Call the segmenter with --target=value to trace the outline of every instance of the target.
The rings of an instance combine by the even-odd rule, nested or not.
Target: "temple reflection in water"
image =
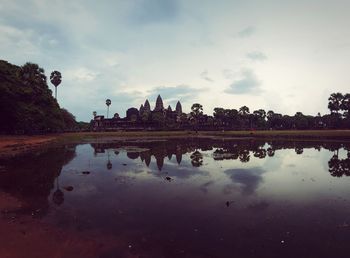
[[[303,154],[304,149],[314,149],[318,151],[325,149],[334,153],[328,163],[330,172],[332,176],[339,177],[343,175],[350,176],[350,143],[334,142],[311,142],[299,141],[295,142],[291,141],[279,141],[236,140],[231,140],[199,139],[194,138],[190,139],[181,139],[161,141],[125,141],[109,143],[93,143],[90,145],[94,148],[95,154],[107,152],[109,165],[111,167],[109,153],[113,152],[119,155],[119,151],[123,149],[127,152],[127,158],[134,160],[139,159],[149,167],[152,159],[155,159],[159,171],[163,169],[165,159],[172,160],[174,156],[179,166],[182,160],[182,156],[186,154],[190,154],[191,163],[193,167],[199,167],[203,165],[203,156],[202,152],[207,151],[212,151],[210,158],[216,161],[223,160],[238,160],[243,163],[249,162],[252,157],[262,159],[275,156],[276,151],[287,149],[294,149],[295,153],[299,155]],[[344,159],[339,157],[339,150],[342,148],[347,151],[347,155]]]
[[[261,141],[251,140],[232,140],[198,139],[190,139],[135,141],[125,141],[105,143],[91,143],[95,156],[101,153],[106,160],[105,169],[113,170],[113,161],[117,160],[120,152],[125,151],[128,159],[135,161],[139,160],[149,167],[153,158],[159,171],[162,171],[165,160],[176,160],[177,164],[181,165],[184,155],[189,155],[191,167],[198,168],[203,165],[205,158],[209,161],[236,160],[243,163],[251,162],[252,157],[260,159],[271,158],[280,150],[293,149],[297,155],[302,155],[305,149],[313,149],[317,151],[324,149],[330,151],[332,155],[328,162],[328,169],[331,176],[335,177],[350,176],[350,143],[324,142]],[[33,212],[32,208],[28,209],[25,207],[34,207],[37,215],[40,216],[46,213],[49,207],[48,200],[51,191],[53,191],[51,197],[54,204],[60,206],[64,201],[64,195],[60,183],[60,176],[63,166],[75,158],[75,145],[66,145],[43,150],[39,153],[34,153],[1,161],[3,172],[0,173],[0,190],[7,192],[22,199],[24,204],[22,208],[12,212],[28,213]]]

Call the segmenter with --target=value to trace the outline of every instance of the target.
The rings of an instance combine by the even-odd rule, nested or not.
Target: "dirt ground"
[[[147,139],[196,137],[225,139],[226,138],[251,138],[270,139],[293,140],[311,140],[350,141],[350,130],[287,130],[283,131],[273,130],[266,130],[264,131],[201,131],[197,133],[190,131],[154,131],[150,132],[146,131],[130,132],[126,132],[122,131],[118,132],[86,132],[68,133],[52,135],[20,136],[0,136],[0,157],[13,156],[36,148],[54,141],[59,142],[72,142],[79,143],[85,141],[93,142],[97,140],[134,139]]]
[[[51,136],[40,135],[38,136],[0,136],[0,157],[3,156],[11,156],[27,151],[29,151],[52,141],[57,139],[57,136]]]

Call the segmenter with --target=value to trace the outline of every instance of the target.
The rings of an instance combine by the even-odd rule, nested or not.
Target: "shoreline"
[[[188,138],[198,138],[225,139],[229,140],[236,139],[280,140],[293,141],[350,141],[350,130],[304,130],[282,131],[200,131],[197,133],[193,131],[141,131],[129,132],[125,131],[113,132],[83,132],[28,136],[22,135],[0,135],[0,157],[10,157],[25,153],[53,143],[74,143],[100,141],[139,139],[165,139]]]

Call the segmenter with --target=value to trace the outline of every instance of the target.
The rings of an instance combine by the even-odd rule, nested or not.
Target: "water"
[[[97,257],[115,257],[127,255],[146,257],[283,257],[348,257],[350,234],[350,167],[349,144],[326,142],[295,142],[239,140],[179,139],[164,141],[127,141],[58,146],[20,157],[1,161],[0,191],[19,199],[22,204],[20,208],[2,210],[2,221],[13,217],[28,217],[68,232],[78,232],[86,236],[98,234],[100,242],[108,246],[122,240],[122,248],[98,252]]]

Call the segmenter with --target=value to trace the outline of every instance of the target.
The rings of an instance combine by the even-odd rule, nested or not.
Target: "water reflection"
[[[24,204],[19,208],[2,211],[4,215],[30,215],[47,221],[63,229],[76,229],[82,231],[101,231],[103,235],[115,235],[127,238],[127,242],[141,250],[149,252],[145,257],[232,257],[232,253],[238,257],[257,257],[257,252],[263,257],[307,257],[304,250],[312,250],[317,257],[347,248],[348,231],[343,226],[350,223],[346,218],[350,217],[349,163],[350,156],[348,143],[235,140],[191,139],[162,141],[124,141],[55,147],[38,153],[1,161],[0,190],[18,198]],[[149,255],[155,249],[162,249],[159,254]],[[321,252],[324,243],[333,243]]]
[[[53,195],[53,201],[58,205],[62,204],[64,200],[64,195],[59,185],[59,179],[61,172],[63,166],[71,161],[75,156],[75,146],[60,146],[62,147],[51,148],[48,150],[44,150],[40,153],[34,153],[5,160],[1,160],[1,164],[5,169],[4,173],[0,173],[0,189],[5,192],[9,193],[23,202],[22,207],[7,212],[19,214],[30,214],[39,217],[44,216],[48,211],[49,205],[48,198],[56,180],[56,189]]]
[[[119,155],[119,150],[125,146],[129,146],[126,150],[128,159],[136,160],[139,158],[149,167],[151,162],[152,156],[154,157],[159,171],[162,171],[165,159],[172,160],[174,155],[179,166],[182,161],[182,156],[190,153],[191,163],[193,167],[199,167],[203,165],[203,151],[212,151],[211,156],[215,161],[226,160],[238,160],[243,163],[248,163],[252,156],[259,159],[264,159],[268,157],[274,157],[276,151],[288,149],[293,149],[297,155],[302,155],[305,149],[314,149],[318,151],[322,149],[328,150],[334,153],[333,157],[328,162],[330,175],[337,177],[349,176],[350,164],[350,143],[334,142],[303,142],[281,141],[272,141],[268,142],[251,140],[220,141],[207,139],[203,140],[187,140],[143,142],[126,141],[117,143],[94,143],[90,145],[94,148],[95,154],[108,152],[107,168],[111,170],[112,166],[108,149],[119,149],[114,152]],[[347,157],[343,159],[338,158],[339,149],[343,149],[347,151]],[[133,149],[129,151],[131,145]]]
[[[247,195],[253,194],[263,179],[262,174],[266,172],[266,171],[260,168],[252,168],[248,169],[233,169],[225,170],[224,173],[228,175],[234,183],[240,183],[242,186],[242,194]]]

